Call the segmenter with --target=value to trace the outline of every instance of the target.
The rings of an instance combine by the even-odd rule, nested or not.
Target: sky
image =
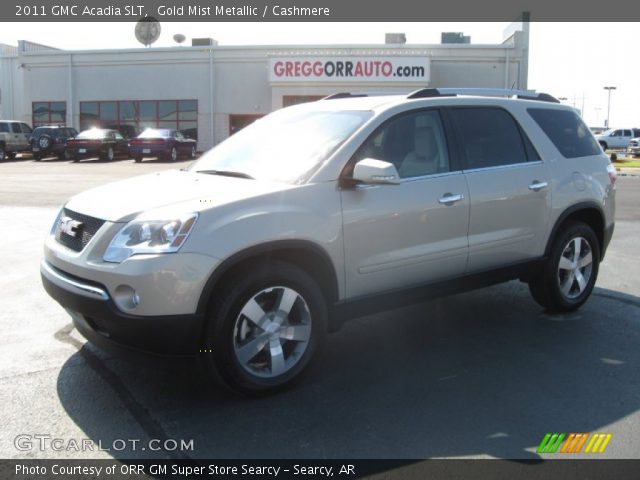
[[[599,23],[533,22],[530,29],[529,88],[548,93],[583,111],[583,117],[590,126],[602,126],[607,115],[607,93],[603,86],[615,86],[616,90],[611,93],[610,126],[619,128],[640,127],[640,96],[637,91],[640,80],[640,65],[635,54],[640,23]],[[465,32],[474,44],[502,42],[504,29],[510,24],[504,22],[488,23],[293,23],[195,23],[163,22],[160,39],[150,48],[176,46],[173,36],[179,32],[187,37],[186,46],[193,37],[213,37],[220,45],[343,44],[383,44],[385,32],[405,32],[408,44],[440,44],[440,32],[447,31]],[[134,23],[0,23],[0,43],[16,45],[18,40],[27,40],[64,49],[109,49],[142,47],[134,37]]]

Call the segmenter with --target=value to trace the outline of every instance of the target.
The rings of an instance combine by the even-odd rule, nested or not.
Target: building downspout
[[[505,90],[510,88],[509,85],[509,78],[510,56],[510,50],[507,46],[507,48],[505,48],[505,57],[506,55],[505,62],[505,67],[504,84],[504,88]]]
[[[210,112],[210,140],[211,144],[209,148],[213,147],[215,143],[214,138],[214,99],[213,101],[214,88],[213,81],[214,83],[213,74],[213,49],[209,49],[209,94],[210,106],[209,104]]]
[[[72,55],[71,52],[68,56],[68,87],[67,118],[66,120],[67,126],[74,127],[75,129],[74,118],[74,101],[73,96],[72,61]]]
[[[14,59],[10,57],[9,62],[9,90],[8,95],[6,93],[3,95],[5,98],[4,102],[8,100],[7,104],[9,108],[7,114],[9,119],[14,119],[14,93],[13,89],[14,81],[14,70],[18,69],[14,64]]]

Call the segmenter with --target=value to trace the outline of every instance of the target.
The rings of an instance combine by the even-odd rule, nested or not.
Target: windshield
[[[206,153],[191,167],[192,171],[234,172],[255,179],[291,183],[298,183],[323,162],[354,132],[373,114],[368,111],[311,111],[307,108],[291,107],[271,114],[240,131]]]

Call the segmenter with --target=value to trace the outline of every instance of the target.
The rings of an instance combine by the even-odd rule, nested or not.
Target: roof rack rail
[[[487,88],[423,88],[410,93],[407,97],[409,99],[430,98],[465,95],[504,97],[515,97],[523,99],[560,103],[555,97],[545,93],[538,93],[533,90],[519,90],[509,89]]]
[[[369,95],[365,93],[363,93],[338,92],[340,93],[331,94],[321,99],[325,100],[340,99],[347,98],[366,97]]]

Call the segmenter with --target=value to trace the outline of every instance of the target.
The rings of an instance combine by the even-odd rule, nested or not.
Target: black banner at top
[[[0,17],[3,21],[16,22],[84,22],[137,21],[146,16],[152,16],[160,21],[205,22],[364,22],[399,21],[423,22],[444,21],[511,21],[521,16],[523,12],[530,12],[532,21],[629,21],[640,20],[640,2],[630,2],[626,0],[608,0],[606,8],[592,0],[577,2],[561,2],[550,0],[505,0],[423,1],[409,0],[379,1],[356,0],[131,0],[10,0],[0,2]]]

